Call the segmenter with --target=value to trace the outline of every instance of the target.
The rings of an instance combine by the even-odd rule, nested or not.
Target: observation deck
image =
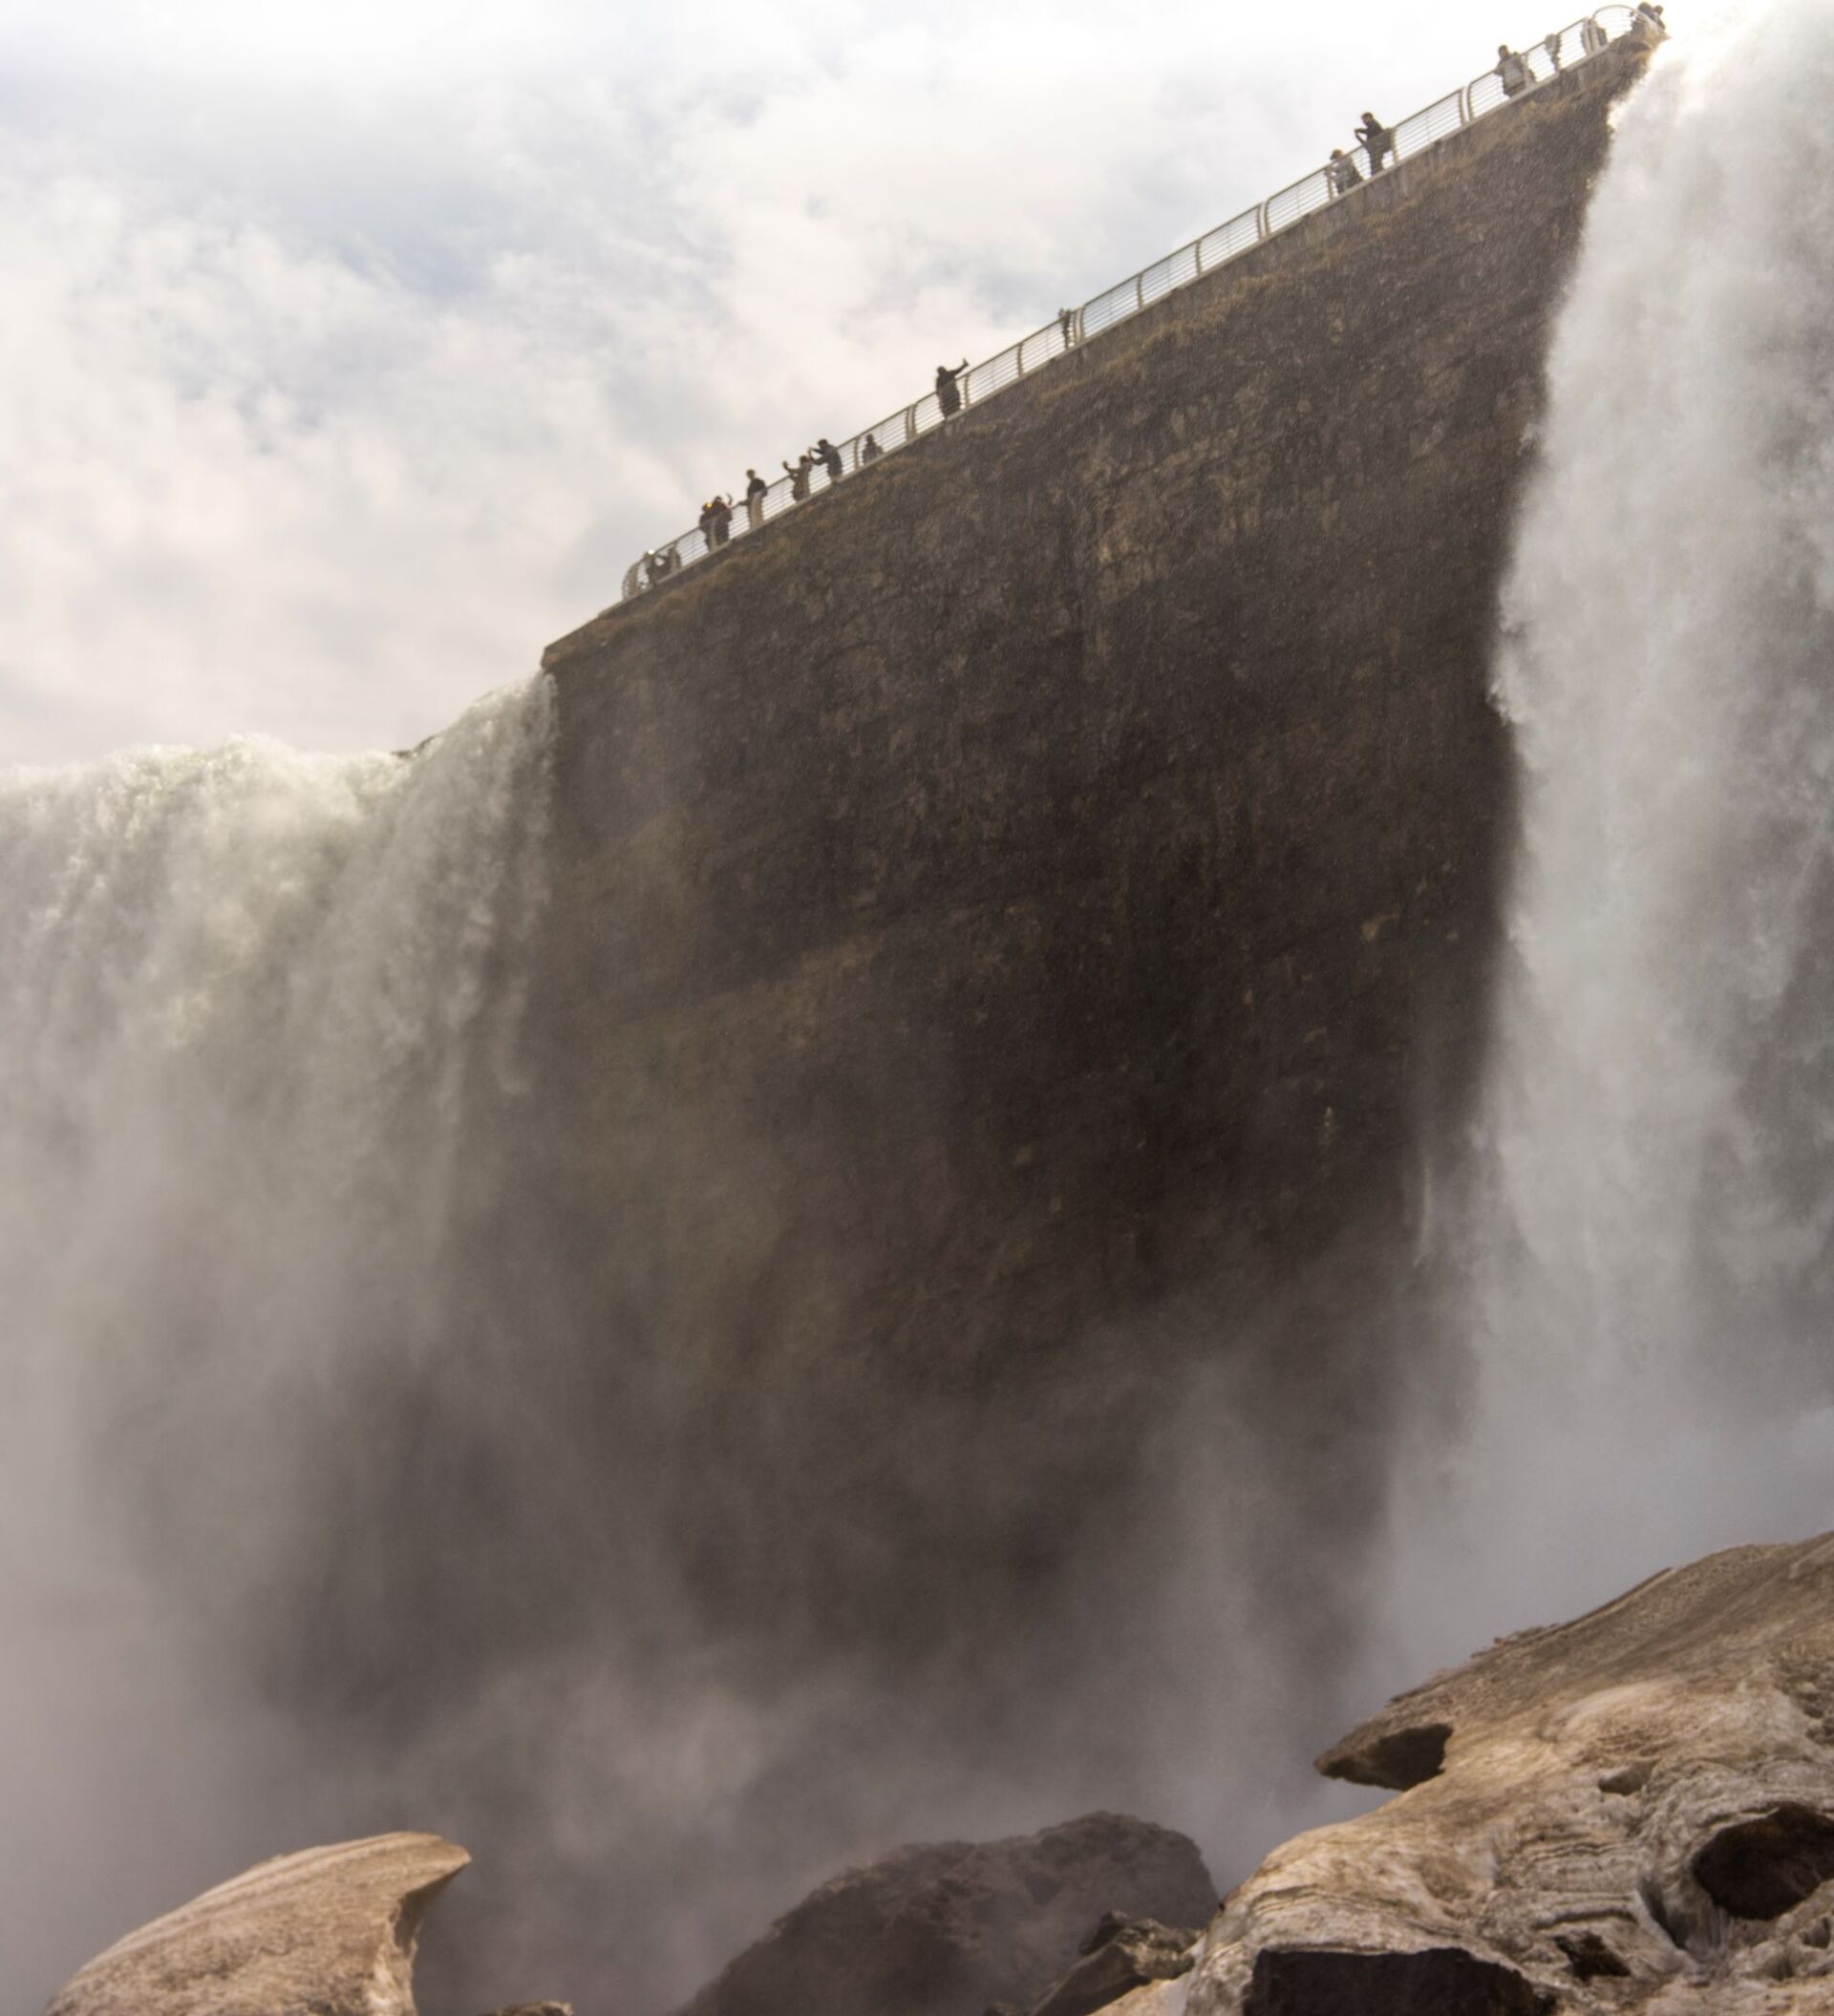
[[[784,476],[769,485],[752,510],[742,499],[733,509],[730,530],[699,525],[667,540],[631,563],[622,579],[622,603],[672,584],[686,570],[763,531],[772,521],[845,481],[873,476],[895,454],[1016,384],[1054,367],[1168,295],[1229,265],[1326,208],[1354,204],[1398,170],[1481,120],[1528,103],[1547,86],[1605,54],[1614,43],[1648,38],[1650,32],[1631,5],[1610,5],[1544,37],[1519,54],[1525,81],[1505,87],[1502,63],[1387,129],[1390,143],[1376,159],[1362,143],[1016,341],[958,373],[949,406],[936,390],[896,409],[837,444],[832,465],[817,460],[800,477]]]

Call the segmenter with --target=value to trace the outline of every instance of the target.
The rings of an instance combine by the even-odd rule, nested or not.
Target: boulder
[[[463,1850],[432,1835],[397,1834],[289,1855],[266,1862],[125,1938],[82,1969],[53,2000],[46,2016],[413,2016],[412,1972],[419,1926],[430,1902],[470,1859]]]
[[[1138,1820],[1098,1813],[1034,1836],[983,1844],[949,1843],[906,1847],[826,1883],[781,1919],[678,2014],[683,2016],[968,2016],[1001,2003],[1028,2010],[1071,1971],[1087,1930],[1107,1911],[1131,1920],[1203,1924],[1215,1907],[1214,1888],[1195,1845],[1184,1836]],[[1120,1980],[1132,1949],[1125,1943],[1102,1967]]]
[[[1602,2016],[1602,2011],[1781,2016],[1834,2009],[1834,1536],[1801,1544],[1739,1548],[1658,1576],[1574,1623],[1515,1635],[1393,1702],[1319,1760],[1327,1774],[1399,1793],[1375,1812],[1289,1841],[1224,1903],[1180,2001],[1142,1990],[1129,2016]]]
[[[1201,1933],[1168,1927],[1153,1920],[1132,1919],[1109,1912],[1081,1946],[1082,1958],[1037,2002],[1025,2016],[1094,2016],[1147,1984],[1175,1981],[1191,1970]]]

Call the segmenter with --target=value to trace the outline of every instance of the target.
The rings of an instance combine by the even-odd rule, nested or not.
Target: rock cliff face
[[[559,1983],[582,2005],[609,1982],[635,2006],[663,2006],[713,1970],[694,1898],[760,1927],[821,1875],[902,1839],[1013,1832],[1098,1805],[1156,1813],[1231,1854],[1263,1825],[1189,1782],[1239,1646],[1307,1746],[1342,1718],[1333,1688],[1397,1376],[1425,1332],[1410,1274],[1419,1165],[1473,1075],[1508,796],[1503,734],[1484,697],[1492,611],[1551,320],[1631,57],[1620,51],[1409,164],[547,654],[559,728],[549,902],[531,964],[523,1174],[475,1198],[458,1274],[468,1341],[393,1403],[430,1459],[389,1471],[383,1512],[345,1519],[346,1583],[383,1596],[310,1665],[357,1701],[388,1690],[402,1727],[552,1684],[557,1739],[592,1756],[617,1859],[544,1886],[577,1963]],[[438,1782],[437,1818],[485,1855],[543,1832],[529,1787],[483,1772]],[[1171,1435],[1236,1435],[1217,1492],[1198,1493]],[[1171,1598],[1198,1556],[1236,1583],[1199,1619]],[[488,1977],[514,1984],[552,1942],[519,1920]],[[1207,1411],[1192,1384],[1222,1363],[1231,1383]],[[1276,1525],[1279,1554],[1232,1526]],[[688,1793],[650,1759],[684,1757]]]
[[[1343,1306],[1368,1304],[1403,1234],[1424,1144],[1461,1102],[1474,1059],[1508,794],[1503,733],[1484,694],[1494,597],[1551,317],[1632,54],[1621,49],[1323,213],[701,567],[550,647],[561,713],[555,953],[539,1020],[569,1125],[547,1141],[539,1201],[585,1325],[607,1340],[600,1406],[646,1425],[643,1449],[693,1452],[670,1512],[722,1614],[797,1615],[831,1632],[894,1634],[912,1607],[884,1578],[886,1539],[921,1518],[940,1581],[990,1603],[1018,1567],[1034,1582],[1131,1452],[1184,1353],[1271,1324],[1290,1366],[1256,1402],[1343,1432],[1330,1496],[1352,1507],[1354,1457],[1383,1407],[1380,1370],[1330,1364]],[[1349,1259],[1322,1289],[1288,1294],[1328,1247]],[[823,1566],[814,1590],[791,1569],[814,1546]],[[770,1518],[757,1519],[758,1466],[770,1472]]]

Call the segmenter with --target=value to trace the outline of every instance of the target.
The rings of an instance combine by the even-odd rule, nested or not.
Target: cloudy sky
[[[482,690],[531,670],[543,644],[610,602],[632,554],[692,520],[699,497],[827,432],[840,437],[924,389],[938,356],[982,355],[1312,167],[1368,104],[1392,121],[1478,72],[1495,47],[1563,24],[1506,0],[1320,0],[1305,10],[1166,0],[1153,10],[1061,0],[700,0],[694,6],[576,0],[317,0],[310,8],[215,0],[0,0],[0,762],[77,760],[133,741],[211,741],[250,730],[332,751],[417,741]]]

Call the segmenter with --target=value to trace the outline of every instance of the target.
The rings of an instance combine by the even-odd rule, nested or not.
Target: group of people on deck
[[[824,435],[792,461],[782,461],[794,503],[810,497],[813,472],[820,464],[830,487],[843,479],[845,465],[842,451]],[[1370,110],[1353,131],[1370,178],[1381,174],[1397,157],[1397,135]],[[1493,73],[1505,97],[1513,99],[1533,88],[1537,81],[1529,57],[1501,44]],[[729,541],[736,507],[732,496],[721,494],[704,503],[697,522],[709,551]],[[958,366],[938,365],[933,389],[939,416],[946,420],[961,412],[964,394],[959,381],[970,366],[966,356]],[[1365,175],[1351,152],[1335,147],[1324,171],[1331,197],[1341,197],[1364,180]],[[1648,47],[1667,35],[1662,0],[1635,0],[1631,35]],[[749,531],[761,528],[770,483],[754,468],[748,469],[743,499]],[[645,555],[641,565],[647,584],[654,587],[683,565],[681,555],[673,545]],[[1605,49],[1610,38],[1594,18],[1588,17],[1578,27],[1582,56],[1591,56]],[[1567,52],[1562,32],[1546,35],[1542,48],[1550,74],[1560,74]],[[870,431],[855,446],[855,469],[871,465],[885,452]],[[1065,350],[1078,335],[1076,312],[1064,308],[1057,317]]]
[[[830,486],[841,481],[845,471],[841,451],[823,435],[811,447],[804,450],[794,464],[786,460],[780,464],[790,478],[792,500],[800,501],[809,497],[812,472],[818,464],[824,469]],[[758,495],[759,511],[753,520],[753,530],[761,520],[762,490]],[[872,444],[874,452],[874,459],[878,452],[876,441],[869,435],[865,439]]]
[[[1354,129],[1354,138],[1363,150],[1371,176],[1380,173],[1394,154],[1396,143],[1394,131],[1383,124],[1372,111],[1364,111],[1361,123]],[[1332,150],[1326,173],[1331,194],[1340,197],[1365,179],[1351,155],[1340,147]]]
[[[1373,112],[1366,111],[1354,133],[1372,177],[1382,172],[1396,154],[1396,134],[1380,122]],[[1498,61],[1491,74],[1498,78],[1505,98],[1516,98],[1533,88],[1536,79],[1528,57],[1506,45],[1499,45]],[[1341,197],[1364,180],[1364,176],[1352,154],[1340,148],[1333,149],[1325,172],[1331,196]],[[1648,44],[1659,40],[1667,33],[1661,0],[1639,0],[1633,10],[1631,33]],[[1609,37],[1594,18],[1589,16],[1580,25],[1581,53],[1587,57],[1597,53],[1608,46]],[[1562,32],[1546,35],[1542,48],[1552,74],[1562,72],[1565,53]]]
[[[839,483],[846,473],[842,451],[824,435],[792,461],[780,462],[789,481],[791,501],[800,502],[810,497],[813,474],[818,465],[824,470],[829,487]],[[697,523],[709,551],[730,541],[737,503],[730,494],[718,494],[702,505]],[[958,367],[938,366],[935,380],[935,394],[941,414],[946,418],[960,412],[963,398],[957,380],[969,367],[966,357]],[[743,499],[748,530],[757,531],[764,521],[766,498],[771,486],[756,468],[748,468]],[[674,546],[645,554],[641,566],[647,585],[657,585],[684,563]],[[860,438],[855,453],[855,467],[864,469],[881,458],[885,451],[871,431]]]

